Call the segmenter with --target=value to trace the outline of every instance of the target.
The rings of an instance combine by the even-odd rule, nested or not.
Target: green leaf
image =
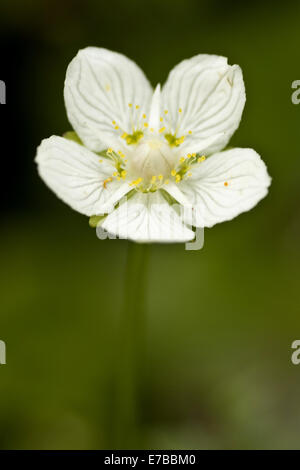
[[[73,131],[69,131],[65,133],[64,132],[63,137],[67,139],[75,142],[81,145],[83,145],[83,143],[79,137],[76,132]]]
[[[105,215],[98,215],[100,216],[95,215],[90,217],[89,222],[90,227],[95,228],[96,228],[101,221],[107,216]]]

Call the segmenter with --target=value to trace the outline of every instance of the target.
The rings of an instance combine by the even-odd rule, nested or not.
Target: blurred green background
[[[254,148],[261,154],[273,179],[269,196],[252,211],[206,231],[204,248],[200,251],[185,251],[183,245],[151,245],[147,295],[147,350],[143,378],[143,406],[139,431],[145,448],[229,448],[300,448],[300,367],[291,363],[291,342],[300,337],[299,293],[300,177],[300,107],[291,103],[291,82],[300,78],[300,2],[189,0],[114,1],[2,0],[0,6],[1,79],[7,82],[7,105],[1,107],[2,208],[0,244],[0,338],[7,344],[7,365],[0,365],[0,449],[91,449],[108,447],[109,384],[111,377],[116,324],[122,303],[127,241],[99,241],[86,218],[72,211],[55,197],[38,178],[33,158],[42,138],[69,130],[62,94],[66,67],[78,50],[89,45],[104,47],[124,53],[140,65],[154,85],[165,80],[170,69],[181,60],[199,53],[223,54],[242,67],[247,91],[247,101],[241,125],[230,145]]]

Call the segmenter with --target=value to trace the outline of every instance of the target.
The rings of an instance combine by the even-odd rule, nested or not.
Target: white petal
[[[184,195],[189,198],[190,204],[193,209],[192,211],[188,210],[185,215],[186,222],[192,225],[203,227],[210,227],[217,223],[232,219],[241,213],[249,210],[255,206],[262,198],[266,196],[271,180],[264,163],[256,152],[252,149],[246,149],[236,148],[213,155],[192,170],[192,176],[180,184],[180,188]]]
[[[120,204],[120,206],[111,213],[107,217],[101,225],[106,231],[123,239],[129,239],[140,242],[184,242],[192,240],[195,236],[194,232],[184,225],[181,218],[178,214],[178,208],[169,205],[158,190],[154,193],[145,193],[137,192],[137,194]]]
[[[65,84],[65,101],[68,117],[73,127],[86,146],[92,150],[99,151],[112,145],[119,133],[123,132],[132,133],[132,122],[142,121],[142,113],[148,113],[152,94],[152,88],[141,69],[124,55],[101,48],[89,47],[79,51],[68,67]],[[119,128],[117,133],[115,129],[116,124]],[[131,102],[132,108],[128,107]]]
[[[161,93],[160,84],[158,84],[153,94],[153,96],[151,102],[149,120],[149,128],[152,129],[157,132],[159,130],[161,111]]]
[[[88,216],[99,215],[109,212],[113,209],[113,205],[120,199],[131,189],[128,184],[123,181],[119,182],[115,180],[108,183],[104,186],[104,181],[111,176],[116,168],[107,160],[98,156],[75,142],[56,136],[50,138],[43,140],[37,151],[36,161],[38,165],[38,171],[41,177],[48,186],[61,199],[75,210]],[[99,160],[103,160],[101,164]]]
[[[176,131],[177,137],[186,136],[185,142],[179,147],[190,152],[200,152],[207,155],[223,149],[238,126],[240,121],[245,102],[245,89],[241,70],[237,65],[229,66],[225,57],[210,55],[198,55],[190,59],[182,61],[170,72],[168,79],[162,90],[164,108],[169,111],[165,118],[174,133]]]
[[[175,201],[184,206],[188,205],[190,203],[190,199],[182,192],[180,185],[177,184],[171,181],[167,184],[164,184],[162,188],[163,189],[171,196],[175,199]]]

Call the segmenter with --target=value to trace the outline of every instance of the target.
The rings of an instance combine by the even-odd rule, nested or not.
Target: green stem
[[[145,295],[147,268],[149,245],[128,242],[128,248],[126,264],[124,302],[118,328],[118,341],[115,373],[116,373],[115,391],[114,428],[114,449],[138,448],[141,444],[141,434],[140,430],[141,420],[141,394],[142,376],[144,368],[145,326]]]

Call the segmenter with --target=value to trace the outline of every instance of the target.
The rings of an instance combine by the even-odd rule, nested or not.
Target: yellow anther
[[[166,179],[165,182],[166,185],[170,184],[169,183],[169,179]]]
[[[190,171],[188,174],[189,177],[193,175],[192,174]]]
[[[119,176],[117,176],[117,180],[120,181],[121,179],[121,177]]]
[[[179,113],[182,113],[182,108],[179,108]]]
[[[102,163],[104,161],[101,159],[100,158],[99,163]]]
[[[103,186],[106,190],[106,188],[107,183],[108,183],[112,181],[112,178],[110,177],[108,178],[105,180],[104,179]]]
[[[138,179],[131,182],[130,185],[131,186],[140,184],[142,182],[143,178],[139,177],[141,178],[138,178]]]
[[[226,182],[228,181],[224,182],[224,186],[228,187],[226,186],[228,186],[228,182]]]
[[[163,117],[160,117],[160,122],[163,122]]]
[[[144,125],[145,129],[146,128],[148,127],[148,123],[145,122]]]
[[[190,129],[188,132],[191,136],[192,132]]]
[[[143,114],[142,118],[143,116],[143,119],[146,119],[146,114]]]
[[[171,175],[174,176],[176,175],[176,171],[174,168],[171,172]]]
[[[156,179],[156,178],[155,174],[153,177],[152,175],[151,182],[151,183],[155,183]]]
[[[197,162],[202,162],[207,158],[204,156],[202,156],[198,158]]]
[[[112,124],[115,125],[116,123],[115,119],[114,121],[113,119]]]
[[[158,174],[158,179],[161,181],[163,179],[163,175],[161,173],[159,176]]]
[[[136,109],[139,109],[140,106],[138,105],[136,105]]]
[[[119,128],[119,126],[115,126],[115,130],[118,130]]]
[[[166,110],[163,112],[167,115],[168,114],[168,110]]]
[[[162,127],[159,131],[159,133],[161,133],[165,131],[165,127]]]
[[[112,148],[108,148],[107,151],[108,155],[109,154],[113,152],[113,149]]]
[[[189,153],[187,156],[188,159],[190,159],[192,155]]]
[[[175,178],[176,183],[178,183],[181,179],[181,177],[178,173]]]
[[[130,103],[127,105],[131,108],[132,107],[132,103]]]
[[[124,179],[125,178],[127,173],[126,170],[122,170],[121,173],[121,177]]]
[[[114,177],[118,176],[118,172],[117,171],[113,173],[113,176],[116,176]]]
[[[196,157],[196,153],[192,153],[192,157]]]
[[[183,157],[182,158],[181,156],[180,161],[182,164],[185,160],[185,158]]]
[[[128,134],[125,132],[124,132],[121,137],[124,139],[126,138]]]

